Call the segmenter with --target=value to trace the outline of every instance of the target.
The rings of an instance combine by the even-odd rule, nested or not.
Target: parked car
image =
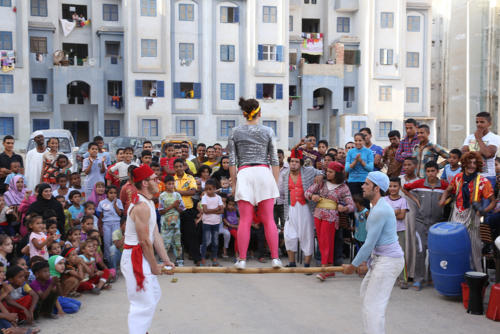
[[[59,151],[63,152],[68,158],[72,165],[71,169],[72,173],[78,170],[78,164],[74,162],[76,162],[76,154],[78,150],[78,147],[76,147],[73,137],[70,131],[65,129],[48,129],[44,130],[39,130],[43,133],[45,140],[46,145],[49,138],[59,138]],[[34,137],[32,133],[28,142],[27,147],[27,152],[35,147]]]
[[[191,159],[195,157],[194,147],[196,146],[196,141],[192,138],[182,134],[178,134],[174,135],[169,135],[165,137],[166,138],[162,140],[161,145],[160,151],[163,157],[166,143],[171,143],[180,145],[184,142],[187,142],[189,147],[189,159]]]
[[[116,161],[116,149],[121,148],[132,147],[134,150],[134,159],[140,156],[142,150],[143,144],[147,139],[143,137],[115,137],[109,144],[109,150],[111,161]]]

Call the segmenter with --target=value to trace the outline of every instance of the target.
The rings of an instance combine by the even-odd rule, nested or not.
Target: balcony
[[[302,76],[335,76],[340,78],[344,76],[344,64],[308,64],[302,61],[299,66],[299,74]]]
[[[335,10],[338,12],[342,12],[347,13],[354,12],[358,11],[359,7],[359,0],[335,0]]]

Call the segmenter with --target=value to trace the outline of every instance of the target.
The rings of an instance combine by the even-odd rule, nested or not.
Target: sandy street
[[[358,277],[339,274],[334,278],[322,283],[313,276],[297,274],[234,275],[223,274],[177,274],[178,282],[172,284],[170,275],[160,277],[163,294],[154,319],[150,334],[183,333],[306,333],[361,333],[359,287],[362,280]],[[450,300],[442,297],[432,288],[427,288],[419,292],[395,288],[392,294],[387,317],[387,333],[427,334],[438,333],[471,334],[479,331],[483,334],[500,333],[500,323],[491,321],[484,316],[468,315],[460,301]],[[81,311],[74,315],[69,315],[57,320],[41,320],[36,324],[47,334],[85,333],[98,334],[127,333],[127,322],[128,301],[126,296],[124,279],[120,278],[111,291],[103,291],[100,296],[86,295],[79,298],[83,303]],[[250,261],[248,266],[257,266],[256,261]],[[221,264],[229,266],[229,261]]]

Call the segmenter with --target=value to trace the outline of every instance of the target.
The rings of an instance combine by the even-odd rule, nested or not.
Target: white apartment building
[[[374,142],[382,145],[388,144],[387,134],[394,129],[403,130],[403,119],[412,117],[435,128],[434,117],[430,116],[431,1],[383,0],[364,1],[352,0],[290,0],[290,40],[289,44],[290,72],[290,102],[289,145],[293,145],[307,133],[314,133],[318,139],[327,139],[331,145],[343,146],[362,127],[371,127]]]
[[[288,1],[278,0],[142,0],[130,1],[107,0],[0,0],[0,17],[8,19],[0,21],[0,51],[5,50],[16,58],[14,69],[6,68],[6,73],[0,72],[0,135],[13,134],[20,143],[25,143],[33,130],[49,128],[68,128],[79,144],[99,134],[108,139],[118,136],[141,136],[157,141],[170,134],[184,133],[201,143],[226,142],[231,128],[244,121],[237,103],[240,96],[258,98],[262,107],[262,123],[275,129],[279,147],[287,148],[288,102],[288,55],[286,51],[288,38]]]

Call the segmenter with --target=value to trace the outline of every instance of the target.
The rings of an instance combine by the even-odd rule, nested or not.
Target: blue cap
[[[379,171],[373,171],[375,172],[370,172],[367,177],[369,180],[379,187],[382,191],[386,192],[387,191],[389,187],[390,181],[387,175]]]

